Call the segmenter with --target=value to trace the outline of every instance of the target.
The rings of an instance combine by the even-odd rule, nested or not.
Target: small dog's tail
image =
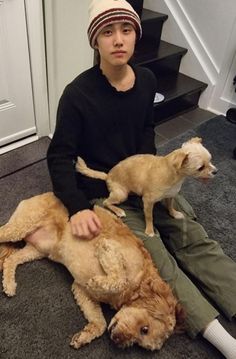
[[[89,177],[99,179],[106,181],[107,177],[107,175],[105,172],[89,169],[91,168],[88,168],[85,162],[81,157],[77,157],[76,168],[77,171]]]

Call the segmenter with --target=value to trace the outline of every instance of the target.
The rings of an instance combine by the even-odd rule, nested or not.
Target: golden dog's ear
[[[180,334],[184,332],[185,330],[185,325],[186,313],[184,309],[180,303],[177,303],[175,308],[176,324],[174,330],[175,333]]]
[[[169,295],[170,289],[169,285],[165,282],[158,276],[155,279],[153,278],[150,280],[149,285],[151,289],[154,293],[159,295],[161,298],[161,296],[166,297]]]

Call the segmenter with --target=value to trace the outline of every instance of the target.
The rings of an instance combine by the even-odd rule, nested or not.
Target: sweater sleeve
[[[70,216],[71,216],[80,210],[91,208],[91,206],[83,191],[78,188],[78,186],[74,164],[78,153],[78,145],[80,140],[82,124],[81,123],[81,115],[73,103],[73,96],[71,92],[65,89],[58,106],[56,128],[47,153],[47,161],[52,183],[54,193],[62,202],[68,210]]]

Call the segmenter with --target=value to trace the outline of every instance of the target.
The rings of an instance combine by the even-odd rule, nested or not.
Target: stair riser
[[[155,40],[157,45],[157,47],[160,41],[162,31],[164,20],[162,19],[153,19],[155,20],[145,21],[147,22],[142,22],[142,26],[143,36],[147,36]]]
[[[154,119],[156,124],[158,123],[164,122],[168,120],[172,117],[175,117],[180,114],[195,108],[198,107],[198,103],[200,95],[201,95],[201,91],[198,91],[193,93],[182,96],[171,101],[169,101],[165,103],[164,102],[154,107]]]
[[[128,0],[128,1],[134,9],[139,15],[141,17],[143,6],[143,0]]]
[[[170,58],[168,58],[162,59],[158,61],[154,61],[141,64],[141,66],[147,67],[148,68],[153,71],[157,78],[161,75],[162,77],[164,74],[177,73],[179,70],[180,64],[182,57],[181,55],[176,55],[178,56],[173,56]]]

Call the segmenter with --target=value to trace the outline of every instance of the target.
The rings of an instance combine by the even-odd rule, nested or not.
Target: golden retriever
[[[165,156],[156,156],[148,154],[130,156],[116,165],[107,173],[90,169],[86,164],[82,158],[78,157],[76,165],[77,171],[89,177],[105,180],[110,194],[108,198],[104,200],[104,206],[108,208],[112,211],[119,217],[125,216],[125,212],[120,208],[114,205],[125,201],[130,193],[134,193],[142,197],[146,224],[146,228],[145,233],[150,236],[154,236],[153,221],[153,207],[156,202],[165,199],[166,204],[170,215],[176,219],[180,219],[184,217],[183,213],[176,211],[173,207],[173,199],[180,190],[185,179],[190,176],[197,178],[206,179],[214,177],[217,171],[216,167],[211,162],[211,156],[207,149],[203,146],[201,138],[195,137],[183,144],[181,148],[176,150]]]
[[[25,247],[8,253],[0,260],[3,264],[3,290],[9,297],[16,294],[15,270],[19,264],[46,257],[54,261],[62,263],[70,272],[74,279],[72,290],[76,301],[88,322],[84,329],[74,335],[70,344],[75,348],[79,348],[103,334],[106,329],[107,325],[100,306],[100,302],[108,303],[118,311],[111,321],[109,328],[111,339],[118,345],[122,347],[130,346],[135,343],[149,350],[160,349],[165,341],[175,330],[178,324],[182,325],[183,319],[183,310],[168,285],[161,278],[141,240],[136,237],[121,220],[105,209],[95,205],[94,209],[102,224],[102,231],[97,237],[91,240],[81,240],[75,237],[71,233],[67,210],[53,194],[50,192],[22,201],[19,205],[7,223],[0,228],[0,243],[9,242],[16,242],[24,239],[26,243]],[[32,243],[26,240],[37,230],[41,234],[45,229],[46,237],[38,238]]]

